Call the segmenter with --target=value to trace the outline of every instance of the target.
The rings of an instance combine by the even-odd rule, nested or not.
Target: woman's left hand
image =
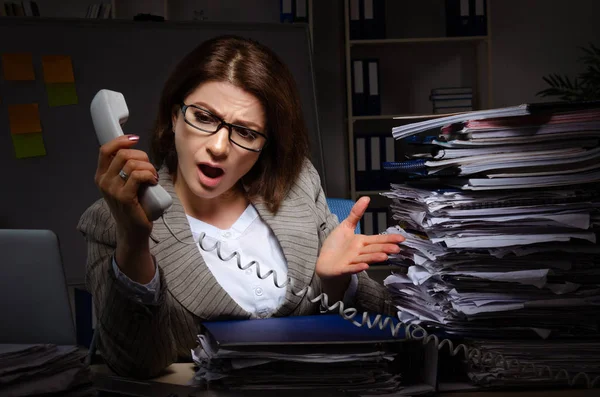
[[[389,255],[400,252],[398,244],[404,241],[403,236],[396,234],[388,234],[368,236],[354,233],[356,227],[366,210],[371,200],[367,197],[361,197],[354,205],[348,217],[344,220],[332,231],[323,244],[316,265],[316,272],[322,281],[328,284],[334,283],[338,280],[347,284],[352,274],[358,273],[369,268],[369,264],[385,261]]]

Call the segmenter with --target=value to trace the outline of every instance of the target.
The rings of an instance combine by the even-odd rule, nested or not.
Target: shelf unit
[[[89,5],[94,4],[111,4],[110,19],[132,20],[134,16],[140,13],[161,16],[167,21],[194,21],[194,10],[206,10],[205,16],[207,21],[216,22],[255,23],[280,23],[280,2],[272,0],[256,0],[252,2],[248,2],[241,0],[222,0],[218,2],[207,0],[90,0],[86,1],[76,0],[36,0],[41,16],[37,17],[9,17],[13,18],[39,18],[84,19]],[[307,0],[308,25],[311,41],[313,36],[313,0]],[[199,19],[198,23],[203,23]]]
[[[411,55],[418,51],[430,51],[434,56],[419,59],[423,64],[432,63],[437,51],[449,54],[461,48],[463,53],[470,53],[473,58],[474,76],[470,76],[473,82],[474,109],[488,108],[492,107],[491,56],[491,45],[490,0],[487,0],[487,35],[483,36],[448,37],[439,36],[431,37],[405,37],[364,40],[350,40],[350,18],[349,1],[345,0],[344,5],[346,91],[348,155],[349,163],[350,197],[355,200],[364,195],[371,196],[378,196],[383,190],[373,190],[365,191],[357,190],[356,181],[355,158],[355,146],[354,141],[357,136],[369,136],[369,126],[374,123],[385,124],[385,131],[390,131],[391,137],[391,127],[411,122],[419,121],[433,116],[422,105],[415,109],[384,106],[385,100],[383,90],[388,83],[383,79],[381,70],[390,56]],[[354,116],[352,106],[352,62],[356,53],[360,53],[359,57],[379,58],[379,83],[382,113],[381,115]],[[397,120],[393,118],[411,115],[412,119]],[[390,5],[397,6],[397,4],[387,1],[386,6],[386,14]],[[457,86],[456,82],[448,81],[446,86]],[[444,2],[434,2],[439,7],[444,8]],[[394,151],[399,155],[398,144]],[[420,5],[420,7],[427,7],[430,5]],[[428,96],[429,92],[421,93]],[[382,57],[377,57],[378,52]],[[428,89],[437,87],[432,86]]]

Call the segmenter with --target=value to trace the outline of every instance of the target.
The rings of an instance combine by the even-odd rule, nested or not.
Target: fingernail
[[[157,174],[155,174],[155,179],[158,183],[159,177],[159,175]]]
[[[139,140],[139,136],[135,135],[128,135],[128,140],[133,141],[137,141]]]

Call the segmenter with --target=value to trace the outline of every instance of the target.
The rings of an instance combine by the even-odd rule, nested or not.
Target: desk
[[[141,391],[134,395],[153,397],[164,397],[171,393],[176,393],[180,396],[199,397],[223,397],[277,396],[281,395],[281,391],[240,392],[216,391],[195,391],[187,385],[194,375],[193,363],[177,363],[170,366],[159,376],[147,382],[143,381],[132,381],[130,387],[136,387]],[[485,391],[451,392],[437,393],[436,396],[447,397],[564,397],[599,397],[600,389],[574,389],[531,391]],[[113,377],[111,372],[106,365],[91,365],[97,383],[107,386],[110,378],[114,381],[119,377]],[[285,391],[286,397],[306,397],[306,391]],[[322,394],[311,390],[311,397],[339,395],[329,392]],[[339,396],[346,396],[340,392]]]
[[[189,363],[175,363],[170,366],[159,376],[151,380],[153,382],[184,386],[187,385],[192,378],[194,374],[193,364]],[[104,364],[97,364],[95,365],[91,365],[92,372],[96,375],[114,375],[112,371]]]

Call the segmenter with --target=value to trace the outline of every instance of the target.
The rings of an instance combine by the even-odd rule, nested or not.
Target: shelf
[[[487,36],[465,36],[463,37],[442,37],[420,38],[386,39],[357,40],[350,40],[349,42],[350,46],[357,45],[375,45],[398,44],[408,44],[431,43],[465,42],[486,42],[490,38]]]
[[[387,199],[384,194],[391,190],[360,190],[364,186],[356,183],[356,137],[367,137],[387,131],[396,126],[444,117],[449,114],[433,114],[428,96],[433,88],[470,86],[473,93],[473,110],[492,108],[491,57],[492,30],[490,20],[490,1],[487,2],[486,18],[487,30],[479,36],[446,37],[444,2],[429,0],[425,2],[409,2],[413,7],[408,12],[405,3],[386,0],[387,21],[397,21],[400,14],[405,17],[402,23],[388,25],[386,29],[387,36],[380,39],[351,39],[351,22],[349,2],[344,2],[345,26],[346,110],[346,127],[348,135],[348,160],[350,196],[354,200],[363,195],[373,199]],[[363,115],[353,114],[353,82],[355,65],[352,60],[365,60],[378,59],[377,74],[365,73],[363,64],[363,90],[371,85],[370,77],[377,77],[377,90],[374,94],[379,95],[381,115]],[[394,148],[394,157],[402,157],[407,151],[406,145],[400,141]]]

